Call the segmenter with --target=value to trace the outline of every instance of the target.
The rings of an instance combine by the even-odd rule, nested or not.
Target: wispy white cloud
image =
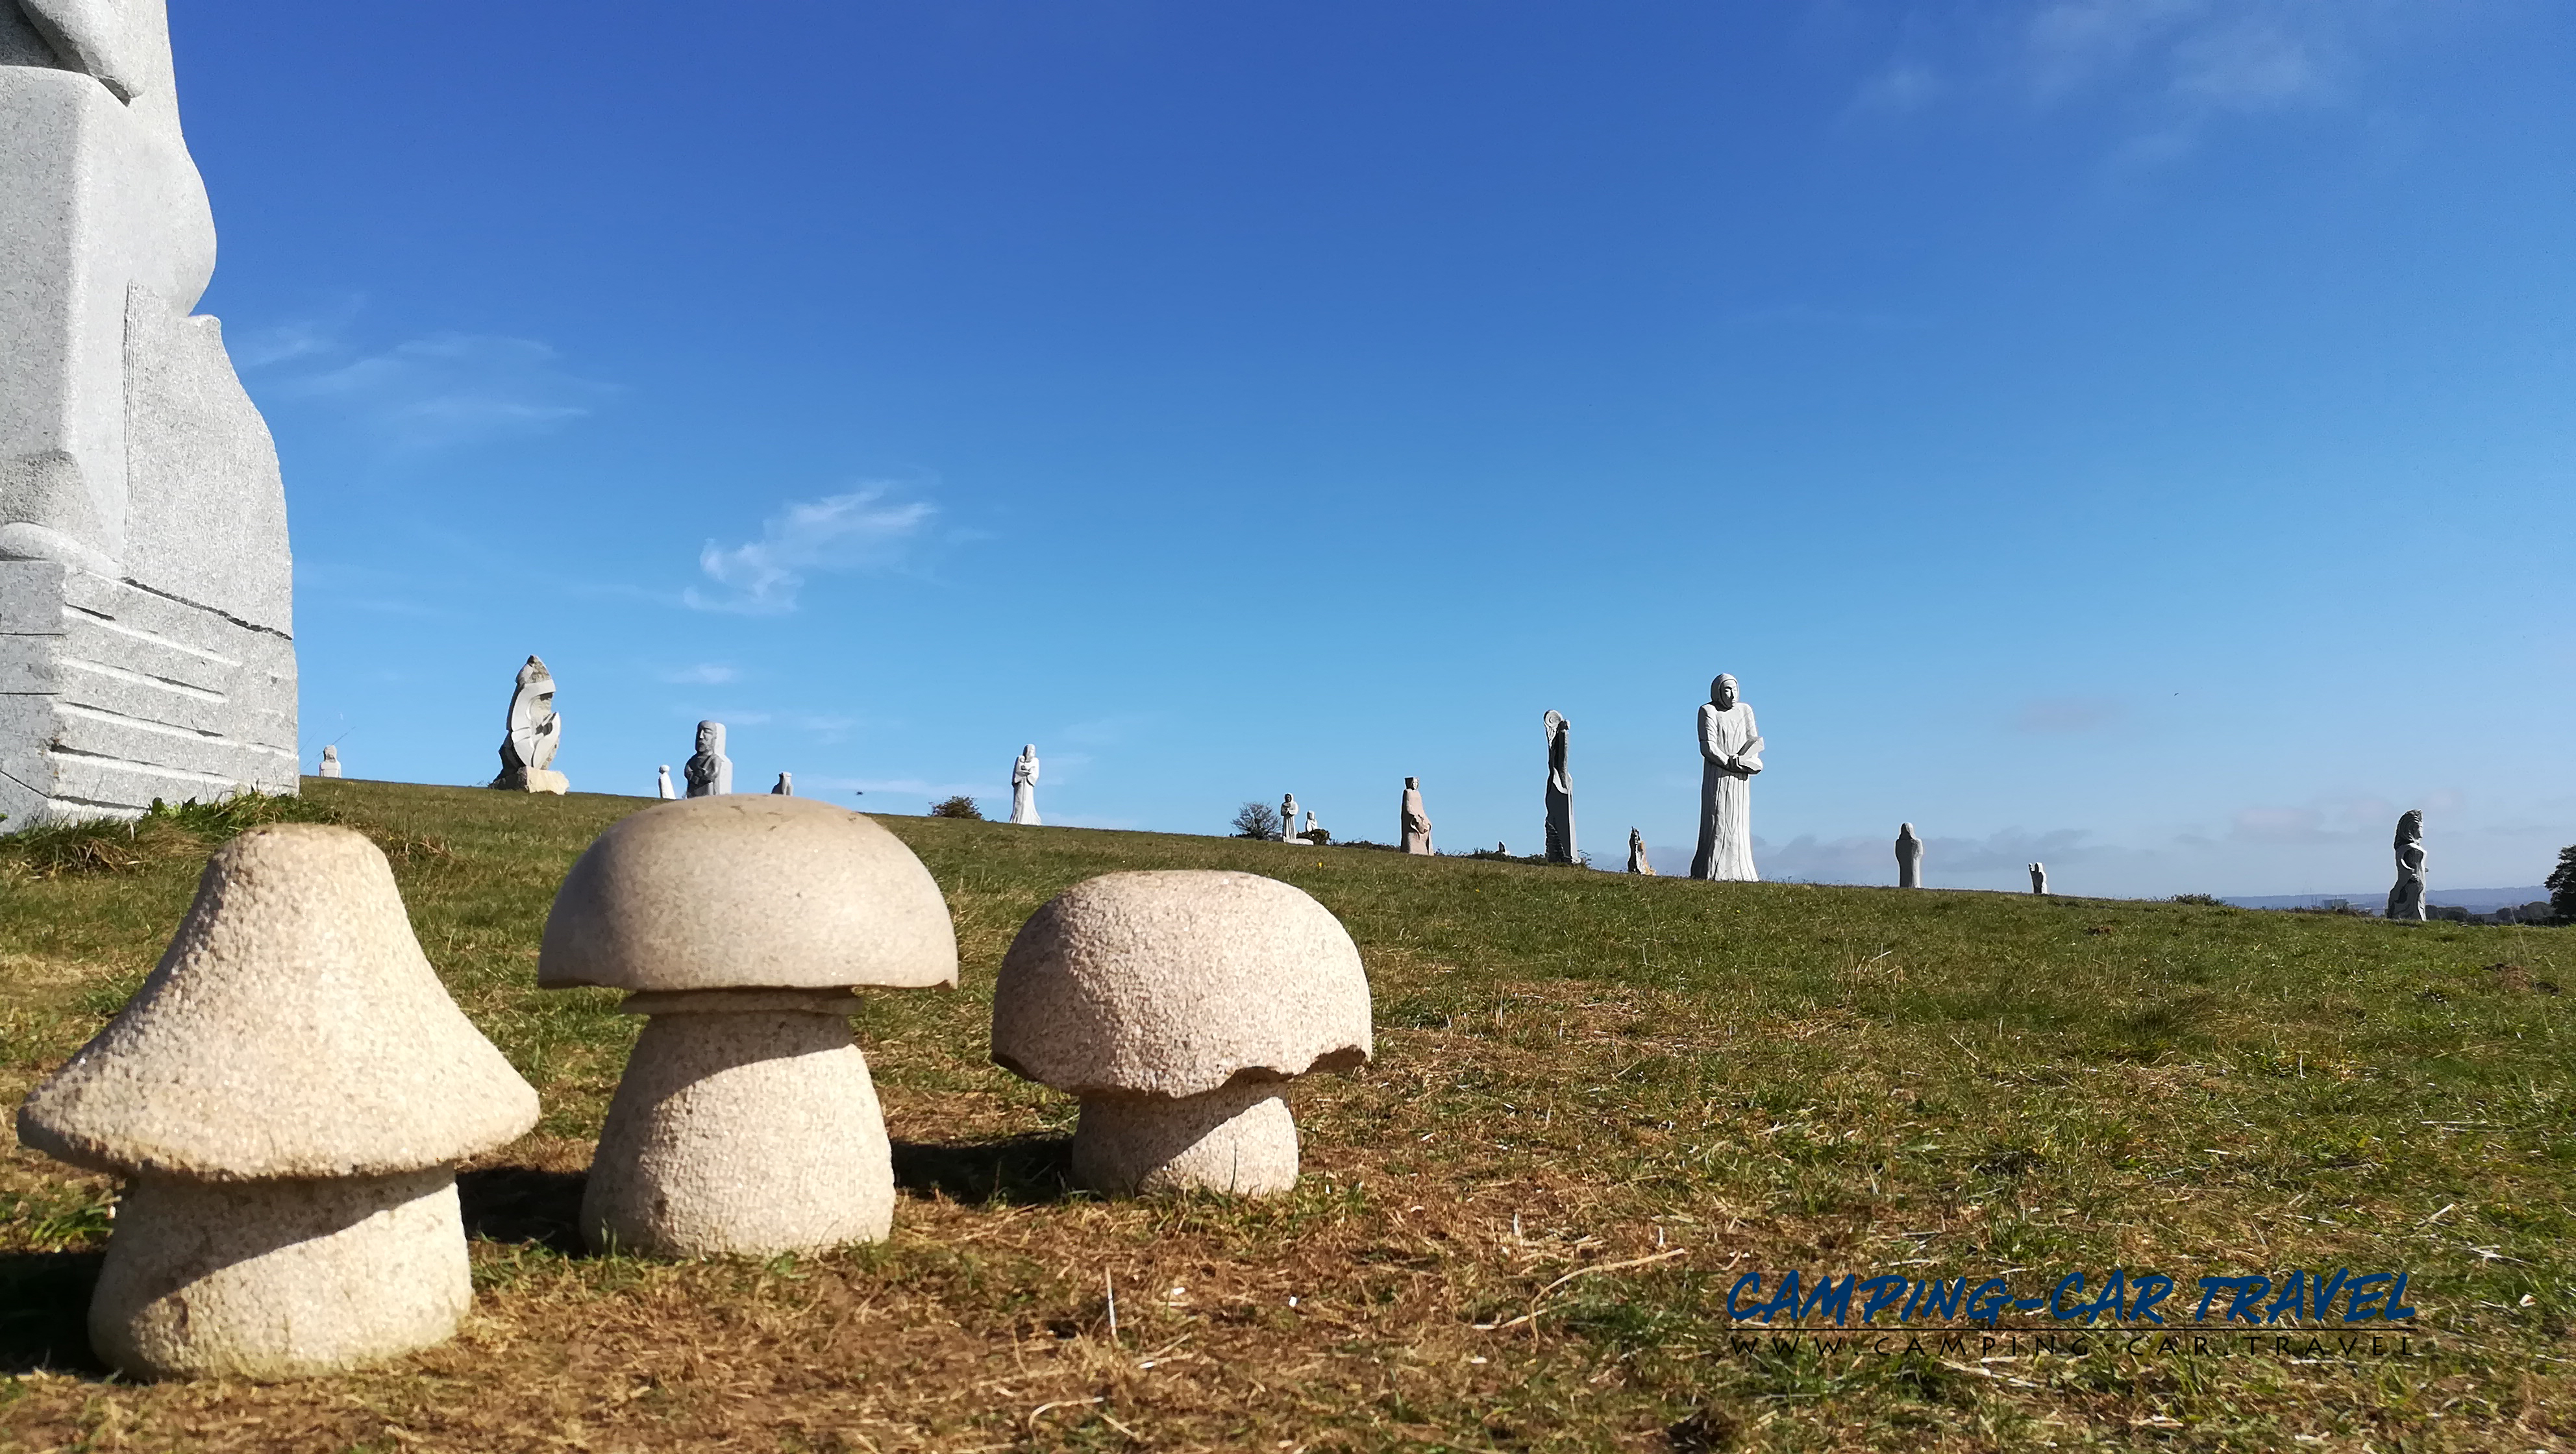
[[[616,386],[574,375],[551,346],[534,339],[450,332],[410,340],[376,352],[353,356],[341,338],[355,308],[345,315],[295,321],[251,332],[232,352],[241,366],[268,377],[264,392],[338,413],[397,448],[414,450],[450,446],[544,431],[589,415],[617,393]]]
[[[700,569],[721,591],[686,590],[684,600],[695,609],[750,614],[780,614],[793,611],[807,575],[812,572],[879,569],[898,564],[936,516],[937,507],[925,501],[896,498],[888,485],[871,485],[851,492],[793,503],[764,522],[759,539],[728,547],[709,539],[700,552]]]
[[[1941,97],[1950,87],[1931,66],[1918,61],[1901,60],[1889,66],[1864,84],[1853,101],[1853,111],[1869,113],[1902,114],[1918,111]]]
[[[718,685],[730,683],[739,679],[740,672],[732,666],[718,663],[699,663],[661,673],[659,679],[664,682],[673,684]]]

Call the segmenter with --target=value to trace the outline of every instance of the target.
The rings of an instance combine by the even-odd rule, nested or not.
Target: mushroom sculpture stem
[[[1205,1094],[1175,1098],[1147,1095],[1099,1094],[1084,1097],[1071,1151],[1073,1173],[1084,1185],[1115,1195],[1191,1187],[1259,1197],[1293,1190],[1299,1171],[1299,1144],[1283,1080],[1232,1083]]]
[[[882,1239],[889,1233],[895,1197],[889,1144],[867,1064],[847,1024],[857,1002],[848,991],[734,990],[634,994],[621,1008],[650,1016],[608,1112],[583,1202],[582,1225],[592,1246],[664,1256],[719,1254],[764,1255]]]

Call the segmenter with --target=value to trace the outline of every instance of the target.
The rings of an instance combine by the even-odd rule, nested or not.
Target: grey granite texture
[[[791,797],[795,796],[791,773],[783,770],[770,791],[773,796]]]
[[[543,988],[597,985],[636,991],[766,988],[920,987],[956,984],[957,948],[945,900],[926,867],[899,840],[867,817],[818,800],[755,794],[690,799],[654,805],[612,824],[578,859],[558,891],[544,930],[537,978]]]
[[[1408,854],[1429,856],[1434,854],[1431,821],[1427,816],[1416,777],[1407,777],[1400,802],[1399,831],[1402,850]]]
[[[2047,874],[2043,863],[2035,862],[2028,865],[2032,894],[2045,895],[2050,892]]]
[[[1570,723],[1559,713],[1551,709],[1543,715],[1548,767],[1544,792],[1545,820],[1543,856],[1547,862],[1572,864],[1578,861],[1571,796],[1569,765]]]
[[[2427,856],[2423,838],[2423,813],[2419,810],[2410,810],[2401,816],[2394,835],[2396,878],[2385,905],[2385,916],[2388,920],[2421,922],[2427,919],[2425,904]]]
[[[1916,836],[1912,823],[1902,823],[1893,847],[1898,867],[1898,887],[1914,889],[1921,887],[1921,871],[1924,849],[1922,841]]]
[[[1200,1095],[1172,1100],[1142,1096],[1096,1095],[1084,1098],[1071,1148],[1072,1170],[1079,1183],[1110,1195],[1134,1195],[1166,1190],[1196,1189],[1250,1196],[1281,1195],[1293,1189],[1299,1173],[1299,1146],[1292,1114],[1279,1082],[1236,1082]]]
[[[1641,831],[1632,827],[1629,842],[1627,868],[1627,873],[1645,876],[1655,876]]]
[[[180,130],[164,10],[158,0],[24,0],[0,4],[0,446],[0,810],[15,825],[46,817],[131,816],[154,798],[215,798],[240,787],[292,793],[296,780],[290,557],[283,490],[268,430],[234,376],[215,319],[190,314],[214,267],[212,211]]]
[[[721,722],[707,720],[699,722],[696,733],[696,751],[684,765],[686,796],[691,799],[732,794],[732,764],[726,753],[726,728]]]
[[[1299,818],[1299,808],[1293,793],[1284,794],[1280,810],[1281,834],[1282,841],[1294,842],[1300,841]]]
[[[323,750],[316,774],[321,778],[336,779],[343,777],[343,764],[338,754],[336,745],[326,745]]]
[[[569,789],[562,775],[549,770],[561,743],[562,720],[554,705],[556,682],[540,658],[532,654],[517,673],[506,715],[505,737],[498,750],[502,766],[491,787],[562,794]]]
[[[1758,881],[1751,845],[1749,787],[1751,778],[1762,770],[1761,753],[1764,745],[1750,707],[1739,700],[1736,679],[1722,673],[1712,681],[1710,700],[1698,710],[1697,740],[1703,763],[1699,836],[1690,871],[1695,880]]]
[[[1036,803],[1035,787],[1040,777],[1040,763],[1033,744],[1027,744],[1014,763],[1011,777],[1012,799],[1009,821],[1016,824],[1039,825],[1041,820]]]

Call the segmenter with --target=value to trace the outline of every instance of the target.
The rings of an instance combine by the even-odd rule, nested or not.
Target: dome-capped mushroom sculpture
[[[1072,1151],[1074,1173],[1086,1185],[1112,1195],[1181,1187],[1271,1196],[1294,1188],[1300,1154],[1284,1083],[1300,1074],[1364,1065],[1372,1053],[1370,990],[1357,949],[1335,916],[1290,884],[1239,871],[1120,872],[1079,883],[1036,911],[1006,954],[995,989],[992,1055],[1002,1068],[1080,1097],[1081,1113]]]
[[[472,1298],[454,1171],[458,1162],[520,1136],[537,1121],[538,1097],[451,1001],[416,942],[385,856],[358,832],[319,825],[277,825],[245,832],[212,856],[188,914],[153,972],[119,1016],[28,1097],[17,1118],[22,1142],[65,1161],[129,1178],[88,1317],[95,1350],[130,1375],[287,1377],[332,1371],[404,1353],[448,1338]]]
[[[895,1202],[890,1149],[868,1067],[848,1027],[858,988],[955,985],[956,941],[944,899],[928,871],[900,841],[869,818],[812,798],[729,794],[665,802],[616,822],[574,864],[549,913],[539,963],[540,987],[602,986],[630,991],[623,1011],[650,1016],[615,1093],[591,1168],[581,1219],[591,1244],[665,1255],[774,1255],[884,1238]]]

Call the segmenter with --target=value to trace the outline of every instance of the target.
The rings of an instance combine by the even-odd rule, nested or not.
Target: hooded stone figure
[[[2426,852],[2423,841],[2423,813],[2419,810],[2410,810],[2401,816],[2395,832],[2394,845],[2397,876],[2386,904],[2385,917],[2391,921],[2426,921]]]
[[[233,783],[289,795],[297,790],[296,684],[285,498],[271,435],[233,372],[216,319],[192,313],[216,262],[212,209],[182,135],[162,0],[0,0],[0,339],[0,603],[13,631],[11,709],[0,721],[0,810],[14,826],[44,817],[136,813],[157,796],[176,802]]]
[[[732,794],[732,764],[725,754],[726,728],[721,722],[705,720],[698,723],[695,754],[683,765],[687,797],[694,798]]]
[[[1655,872],[1649,860],[1647,848],[1641,830],[1631,827],[1627,873],[1655,877]]]
[[[1400,807],[1400,838],[1402,849],[1407,854],[1428,856],[1434,853],[1431,834],[1432,826],[1427,816],[1416,777],[1406,777]]]
[[[1012,773],[1012,805],[1009,821],[1016,824],[1040,825],[1041,821],[1035,800],[1035,786],[1040,776],[1040,762],[1033,745],[1028,743],[1015,761]]]
[[[1546,813],[1544,857],[1547,862],[1571,864],[1577,862],[1568,762],[1570,722],[1552,708],[1543,715],[1543,728],[1546,734],[1548,769],[1544,797]]]
[[[1922,841],[1916,836],[1912,823],[1900,823],[1900,831],[1895,841],[1894,850],[1898,866],[1898,887],[1912,889],[1921,887],[1921,872],[1924,848]]]
[[[1739,699],[1736,678],[1722,673],[1711,684],[1710,701],[1699,708],[1697,737],[1703,764],[1700,830],[1691,870],[1693,879],[1749,882],[1758,880],[1751,848],[1749,782],[1762,768],[1763,738],[1758,734],[1752,709]]]

